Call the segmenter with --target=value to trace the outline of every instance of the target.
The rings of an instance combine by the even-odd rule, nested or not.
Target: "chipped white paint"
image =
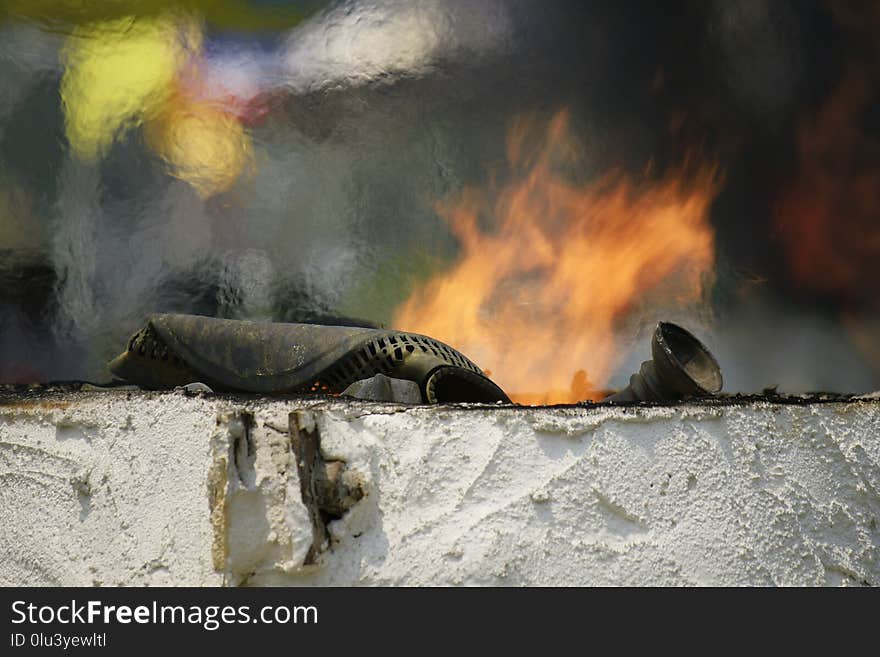
[[[169,394],[96,393],[36,404],[0,406],[0,472],[4,480],[0,510],[0,582],[7,584],[171,584],[604,585],[807,585],[880,583],[880,402],[869,401],[802,406],[759,404],[719,407],[693,405],[650,409],[480,409],[404,407],[359,403],[319,404],[313,407],[326,458],[343,459],[363,476],[368,494],[345,517],[330,524],[332,545],[316,565],[301,566],[312,537],[308,514],[299,499],[299,483],[287,436],[287,414],[298,406],[278,401],[243,402]],[[254,426],[245,433],[239,410],[246,407],[255,414]],[[225,503],[221,523],[216,501]],[[219,471],[227,477],[217,489]]]

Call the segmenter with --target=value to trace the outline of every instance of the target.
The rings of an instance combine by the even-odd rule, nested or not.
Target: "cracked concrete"
[[[95,392],[0,404],[0,524],[0,582],[7,585],[798,585],[876,585],[880,580],[880,401],[855,400],[797,405],[745,400],[742,404],[615,408],[412,407],[351,401],[312,401],[149,393]],[[289,413],[310,407],[326,461],[341,461],[362,480],[365,494],[347,513],[327,525],[327,548],[306,564],[313,538],[310,512],[302,503],[298,469],[290,447]]]

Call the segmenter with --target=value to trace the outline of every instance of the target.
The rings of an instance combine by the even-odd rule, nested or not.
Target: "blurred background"
[[[333,323],[353,320],[430,334],[465,352],[518,400],[528,403],[577,401],[623,385],[648,355],[648,339],[659,318],[679,321],[701,337],[723,365],[726,391],[868,391],[880,388],[880,9],[874,1],[766,0],[578,2],[523,0],[459,0],[308,2],[199,0],[83,3],[72,0],[7,0],[0,10],[0,382],[110,379],[105,366],[152,312],[185,312],[229,318]]]

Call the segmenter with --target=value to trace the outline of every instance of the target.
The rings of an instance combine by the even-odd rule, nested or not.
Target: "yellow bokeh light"
[[[252,163],[252,151],[250,138],[236,117],[209,103],[183,99],[170,101],[166,112],[147,126],[147,138],[149,145],[169,164],[169,173],[191,184],[202,197],[208,197],[227,190]]]
[[[130,128],[140,124],[150,113],[157,113],[168,96],[171,84],[186,53],[186,43],[176,21],[169,17],[142,19],[127,18],[78,27],[68,39],[62,53],[65,70],[61,85],[61,94],[65,112],[66,132],[71,148],[82,160],[95,161],[105,154],[112,142]]]
[[[168,173],[191,184],[201,196],[206,197],[227,190],[252,162],[252,150],[249,136],[237,118],[218,104],[200,95],[203,90],[199,62],[202,40],[202,27],[195,19],[178,14],[167,14],[160,17],[106,21],[78,27],[69,37],[61,55],[66,66],[61,88],[66,121],[66,133],[72,152],[81,159],[93,162],[104,156],[113,143],[133,127],[145,126],[147,143],[167,164]]]

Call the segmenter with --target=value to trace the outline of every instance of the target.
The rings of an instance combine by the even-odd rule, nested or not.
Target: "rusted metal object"
[[[221,319],[190,315],[157,314],[150,317],[145,326],[129,340],[126,350],[108,364],[110,371],[119,378],[147,388],[171,388],[199,381],[217,390],[263,393],[341,393],[352,383],[380,374],[417,383],[424,403],[510,401],[502,389],[484,375],[478,366],[450,346],[427,336],[391,330],[307,324],[257,322]]]
[[[651,346],[652,360],[643,362],[639,372],[632,375],[629,386],[603,400],[615,402],[654,401],[672,401],[688,397],[704,397],[714,395],[721,391],[723,384],[721,370],[713,355],[697,338],[684,328],[670,322],[660,322],[654,333]]]

